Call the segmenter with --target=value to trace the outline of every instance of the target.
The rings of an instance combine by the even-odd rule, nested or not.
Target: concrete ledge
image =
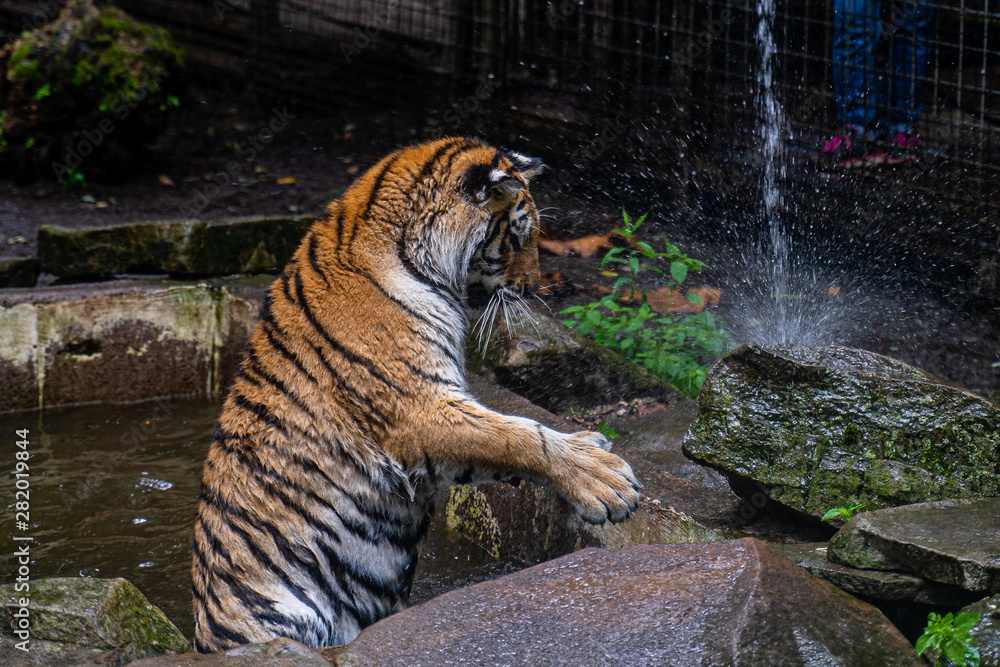
[[[268,218],[236,218],[212,221],[184,220],[118,224],[98,227],[76,228],[46,225],[39,228],[38,259],[42,271],[62,278],[83,279],[130,273],[163,274],[180,277],[276,272],[285,265],[316,218],[312,216],[281,216]]]
[[[86,402],[121,402],[176,395],[209,395],[222,391],[234,373],[255,321],[258,308],[248,296],[262,291],[264,282],[183,284],[148,281],[121,281],[112,283],[85,284],[25,290],[0,290],[0,373],[6,380],[0,388],[0,412]]]

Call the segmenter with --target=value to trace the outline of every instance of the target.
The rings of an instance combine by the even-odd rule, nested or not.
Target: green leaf
[[[675,261],[671,263],[670,269],[671,275],[677,284],[683,283],[687,276],[688,272],[688,266],[684,263],[680,261]]]
[[[953,662],[961,666],[966,664],[966,648],[962,643],[955,641],[947,641],[943,647],[943,652],[946,657]]]
[[[926,633],[920,636],[915,645],[915,649],[918,655],[922,655],[928,648],[932,646],[931,641],[934,636]]]
[[[967,633],[977,624],[980,619],[980,614],[971,612],[958,615],[954,620],[954,626],[957,631]]]

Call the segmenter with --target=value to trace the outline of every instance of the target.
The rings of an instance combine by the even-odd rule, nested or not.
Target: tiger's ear
[[[516,169],[526,182],[528,182],[544,170],[545,166],[540,158],[529,157],[509,150],[506,155],[511,161]]]
[[[476,203],[480,205],[492,200],[513,198],[524,187],[519,181],[503,170],[485,165],[477,165],[469,169],[463,180],[463,188],[466,194]]]

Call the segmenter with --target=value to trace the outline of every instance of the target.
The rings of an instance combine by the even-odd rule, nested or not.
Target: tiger
[[[214,652],[284,636],[313,647],[347,644],[365,627],[406,607],[421,547],[434,511],[435,491],[443,485],[528,480],[553,487],[588,523],[625,522],[638,504],[640,486],[627,463],[609,452],[610,442],[598,432],[561,433],[529,419],[492,412],[470,396],[465,379],[464,341],[469,327],[468,309],[530,294],[539,287],[538,212],[527,185],[543,168],[542,161],[471,138],[448,137],[392,152],[359,177],[310,228],[283,271],[267,291],[244,358],[224,402],[204,465],[193,540],[192,585],[197,651]]]

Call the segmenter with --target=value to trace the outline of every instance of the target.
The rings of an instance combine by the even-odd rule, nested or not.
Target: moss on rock
[[[140,23],[112,5],[86,0],[69,0],[54,21],[21,37],[0,52],[0,75],[3,79],[4,99],[0,101],[5,112],[0,118],[0,166],[38,174],[52,166],[55,176],[63,181],[77,173],[101,175],[127,169],[137,156],[136,147],[156,142],[165,130],[168,113],[179,104],[178,93],[185,55],[164,29]]]
[[[66,656],[93,655],[95,650],[101,652],[101,663],[128,662],[150,656],[191,651],[191,646],[180,632],[134,585],[123,579],[54,578],[31,582],[29,592],[17,591],[14,584],[0,585],[0,634],[10,638],[14,614],[23,608],[20,601],[27,600],[30,619],[31,641],[51,644],[46,650]]]
[[[749,342],[718,363],[710,372],[699,398],[701,411],[683,446],[687,456],[723,471],[733,479],[749,479],[764,485],[773,501],[816,517],[856,499],[873,509],[941,499],[1000,496],[1000,410],[989,401],[900,362],[873,353],[841,347],[816,348],[794,345],[759,346]]]

